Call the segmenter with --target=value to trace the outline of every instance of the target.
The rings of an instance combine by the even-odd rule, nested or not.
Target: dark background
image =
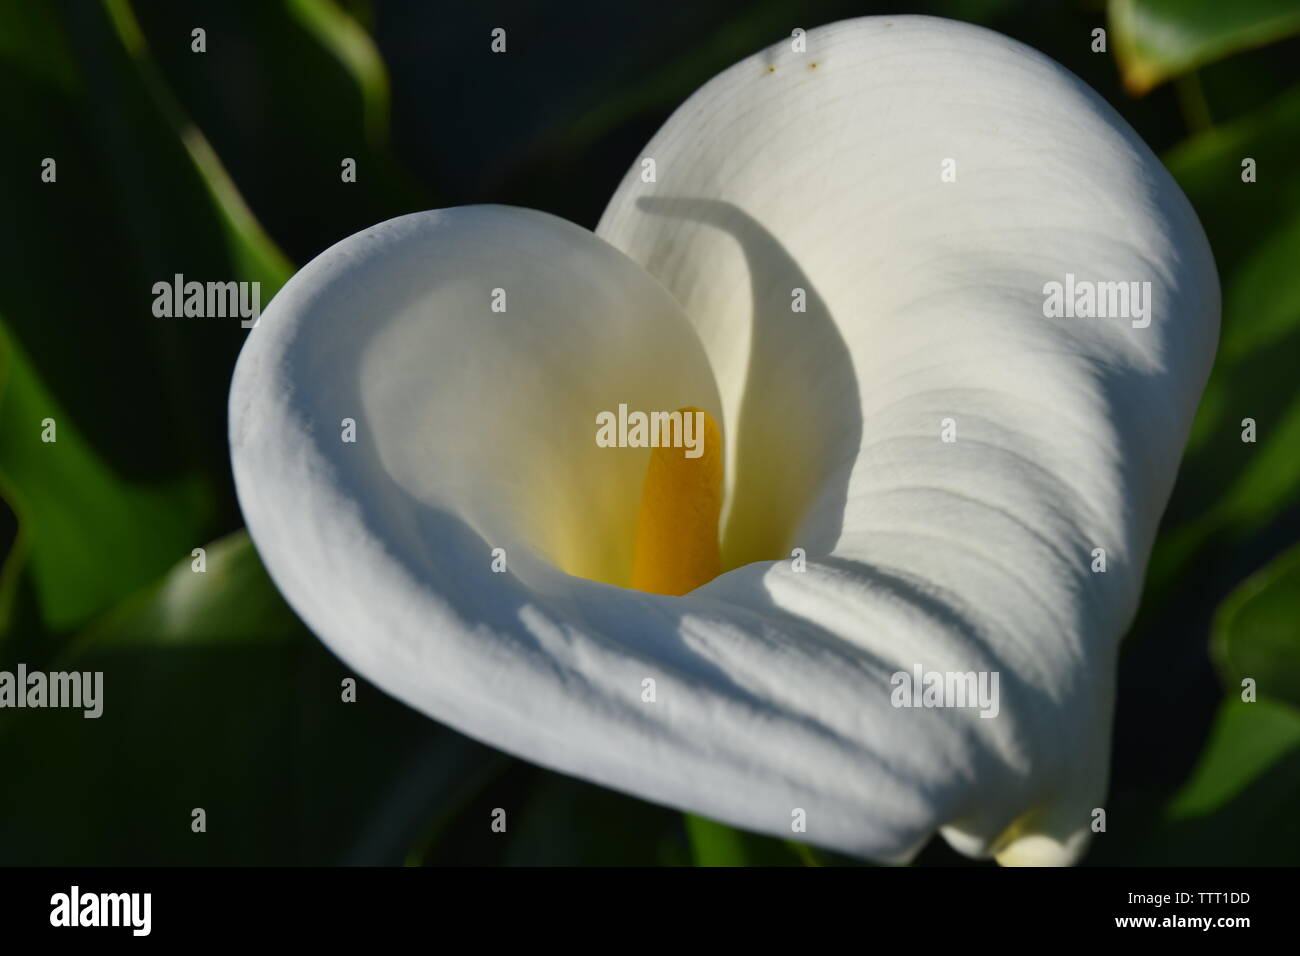
[[[1107,832],[1095,838],[1088,864],[1300,862],[1300,294],[1300,22],[1276,1],[1095,3],[974,0],[926,3],[508,3],[0,0],[0,668],[104,670],[106,715],[88,722],[76,711],[0,711],[0,864],[271,863],[844,863],[831,853],[730,830],[540,769],[477,744],[397,704],[362,680],[356,705],[339,702],[339,682],[350,673],[305,630],[274,591],[243,533],[227,462],[225,408],[230,374],[245,333],[236,320],[154,318],[152,284],[181,272],[190,280],[260,280],[263,306],[296,267],[356,230],[405,212],[482,201],[542,208],[590,228],[643,145],[685,96],[725,67],[800,28],[871,13],[923,12],[982,23],[1045,51],[1098,90],[1166,161],[1202,217],[1225,289],[1222,346],[1152,561],[1142,610],[1122,654]],[[967,863],[936,838],[918,864]],[[1259,701],[1243,705],[1236,690],[1244,675],[1259,682]],[[1138,90],[1142,63],[1164,70],[1153,90]],[[190,575],[190,550],[207,548],[208,574]],[[489,832],[492,808],[508,808],[509,833]],[[44,417],[57,419],[58,444],[39,442]],[[357,159],[358,182],[340,182],[341,158]],[[191,833],[191,808],[207,810],[208,833]],[[57,184],[40,182],[42,158],[57,159]],[[507,54],[490,52],[490,31],[507,29]],[[1258,161],[1258,183],[1240,182],[1244,156]],[[1109,28],[1107,53],[1092,52],[1092,29]],[[1257,420],[1258,442],[1241,442],[1242,418]],[[207,53],[191,53],[192,28],[206,29]]]

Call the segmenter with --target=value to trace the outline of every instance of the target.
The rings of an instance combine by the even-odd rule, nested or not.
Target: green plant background
[[[244,333],[237,323],[153,318],[151,284],[174,275],[261,281],[264,304],[299,264],[353,231],[402,212],[490,200],[544,209],[590,227],[638,150],[684,96],[729,64],[801,27],[868,13],[899,13],[899,3],[610,4],[602,0],[504,5],[274,0],[0,0],[0,668],[105,670],[109,703],[98,722],[68,711],[0,711],[0,863],[825,864],[850,862],[820,850],[737,831],[558,775],[484,747],[405,708],[362,680],[356,705],[338,703],[345,670],[304,628],[275,592],[241,527],[227,460],[225,406],[230,373]],[[1097,88],[1162,156],[1198,210],[1216,255],[1225,295],[1221,347],[1153,557],[1141,611],[1122,653],[1107,833],[1095,839],[1088,864],[1300,863],[1300,270],[1300,16],[1293,0],[1119,0],[1110,4],[1021,0],[949,0],[915,5],[919,11],[983,23],[1048,53]],[[917,864],[967,864],[935,839]],[[494,26],[508,27],[510,54],[492,58],[487,37]],[[490,833],[489,813],[509,807],[509,833]],[[209,833],[190,833],[190,808],[207,809]],[[57,158],[57,186],[38,181],[44,157]],[[194,546],[207,547],[207,575],[188,570]],[[358,183],[339,182],[343,156],[358,160]],[[39,441],[43,418],[58,420],[58,444]],[[206,28],[208,52],[190,52],[190,29]],[[1239,701],[1242,677],[1258,681],[1258,702]],[[1109,52],[1091,51],[1094,28],[1108,28]],[[1258,182],[1241,182],[1242,158],[1257,160]],[[1240,441],[1244,417],[1257,420],[1258,443]]]

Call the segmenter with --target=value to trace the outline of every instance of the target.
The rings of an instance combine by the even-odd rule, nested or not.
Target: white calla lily
[[[1215,350],[1219,305],[1214,263],[1195,215],[1167,172],[1114,111],[1068,72],[1027,47],[980,28],[921,16],[852,20],[807,32],[805,53],[784,42],[729,69],[688,99],[648,146],[655,182],[635,163],[593,234],[539,212],[475,206],[402,217],[344,239],[288,282],[250,334],[231,385],[231,448],[239,497],[253,539],[281,591],[313,630],[351,666],[409,705],[497,747],[562,771],[730,823],[882,861],[907,861],[939,829],[958,851],[1008,862],[1067,863],[1080,857],[1106,789],[1116,651],[1136,607],[1148,553]],[[720,575],[681,597],[630,589],[649,449],[597,447],[595,416],[619,408],[705,410],[726,439]],[[1085,281],[1150,282],[1149,320],[1044,317],[1044,285],[1070,275]],[[899,707],[893,676],[916,672],[998,675],[997,708]],[[351,418],[358,440],[341,441],[341,421]]]

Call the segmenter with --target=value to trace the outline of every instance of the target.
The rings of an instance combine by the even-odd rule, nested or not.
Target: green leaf
[[[225,405],[231,366],[246,334],[237,319],[166,318],[153,315],[153,284],[183,273],[191,279],[258,282],[264,304],[288,276],[291,266],[263,233],[207,144],[160,82],[124,2],[102,4],[3,4],[0,16],[0,122],[17,148],[0,150],[0,206],[21,228],[0,230],[0,312],[6,325],[0,355],[8,381],[0,398],[4,427],[0,437],[0,493],[19,520],[18,538],[0,573],[0,633],[6,632],[15,593],[31,591],[48,629],[72,628],[155,578],[217,527],[234,524],[226,442]],[[39,422],[56,419],[59,443],[41,444]],[[43,159],[57,162],[54,182],[42,181]]]
[[[238,274],[267,284],[264,301],[269,300],[294,270],[270,239],[247,206],[206,138],[190,119],[166,82],[147,46],[127,0],[105,0],[114,33],[130,62],[118,59],[114,49],[109,55],[114,68],[127,74],[119,80],[130,85],[140,102],[131,106],[156,124],[160,119],[170,134],[183,146],[220,223],[220,236]],[[138,188],[138,181],[131,180],[128,185]]]
[[[1218,809],[1242,795],[1254,781],[1300,747],[1300,713],[1286,705],[1258,701],[1251,704],[1241,701],[1238,695],[1231,694],[1220,709],[1209,739],[1193,776],[1170,803],[1167,814],[1171,820],[1194,818]]]
[[[24,570],[31,574],[45,623],[56,631],[68,628],[105,609],[122,595],[148,584],[200,539],[206,489],[194,478],[152,486],[125,482],[100,460],[77,430],[76,425],[35,374],[26,357],[0,321],[0,492],[18,517],[18,536],[0,575],[0,635],[6,630],[9,607]]]
[[[1300,84],[1226,124],[1190,138],[1166,153],[1163,159],[1188,196],[1207,231],[1221,274],[1227,278],[1275,233],[1294,222],[1300,207],[1300,169],[1295,165],[1300,146]],[[1242,162],[1247,157],[1257,160],[1256,182],[1242,181]],[[1225,345],[1231,346],[1231,337],[1244,334],[1225,324]]]
[[[1293,0],[1109,0],[1109,21],[1115,50],[1127,89],[1140,96],[1161,82],[1237,52],[1271,43],[1300,32],[1300,6]]]
[[[302,262],[348,234],[394,216],[435,205],[394,160],[389,140],[389,83],[386,67],[369,35],[331,0],[293,0],[277,3],[243,0],[195,0],[186,4],[135,4],[139,33],[157,65],[158,82],[203,131],[236,183],[281,245]],[[206,53],[192,52],[191,29],[200,25],[206,30]],[[341,163],[345,158],[356,160],[356,182],[343,182]]]
[[[1168,806],[1162,818],[1155,823],[1141,852],[1141,862],[1169,865],[1292,865],[1300,851],[1300,752],[1300,713],[1289,705],[1263,699],[1247,704],[1232,694],[1220,707],[1205,750],[1192,776]]]
[[[723,867],[746,866],[749,861],[745,848],[744,835],[739,831],[725,825],[688,813],[685,820],[695,865],[709,867]]]
[[[1212,647],[1220,675],[1231,692],[1239,689],[1243,679],[1253,678],[1259,697],[1282,700],[1300,709],[1300,546],[1296,546],[1238,587],[1221,606],[1215,620]]]
[[[112,648],[149,645],[158,648],[181,645],[191,648],[207,643],[268,643],[308,637],[309,632],[276,591],[246,531],[241,530],[208,544],[199,556],[189,553],[150,589],[126,601],[92,625],[80,638],[102,651]]]
[[[685,821],[693,858],[696,866],[714,867],[820,865],[815,852],[805,845],[790,841],[785,841],[744,831],[692,814],[685,814]]]

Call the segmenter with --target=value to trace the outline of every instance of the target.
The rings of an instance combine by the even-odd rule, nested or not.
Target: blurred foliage
[[[1128,90],[1140,96],[1162,81],[1180,75],[1212,61],[1248,48],[1266,44],[1300,32],[1300,5],[1291,0],[1110,0],[1108,8],[1111,28],[1115,35],[1115,52]]]
[[[688,813],[686,823],[694,865],[716,867],[757,866],[822,865],[817,850],[793,841],[781,841],[774,838],[746,832]]]
[[[37,378],[20,349],[0,325],[0,490],[19,521],[19,535],[0,576],[0,639],[6,632],[18,578],[25,570],[31,575],[44,621],[53,629],[67,628],[107,608],[122,595],[151,582],[197,534],[205,505],[203,490],[196,476],[157,489],[127,483],[111,471],[86,443],[50,393]]]
[[[1176,582],[1190,560],[1209,543],[1249,539],[1300,497],[1300,392],[1295,387],[1296,358],[1300,355],[1300,286],[1289,274],[1300,252],[1300,86],[1228,124],[1190,139],[1167,154],[1166,162],[1193,203],[1213,244],[1223,289],[1223,325],[1216,364],[1191,431],[1179,487],[1167,513],[1164,533],[1152,561],[1148,587],[1159,591]],[[1242,445],[1243,419],[1256,422],[1256,444]],[[1242,161],[1255,159],[1258,182],[1242,182]]]
[[[1213,623],[1212,652],[1226,694],[1214,715],[1208,737],[1188,781],[1161,808],[1144,816],[1142,836],[1119,859],[1128,862],[1177,865],[1294,865],[1300,853],[1300,642],[1296,637],[1300,613],[1300,546],[1294,547],[1241,584],[1220,606]],[[1247,695],[1244,680],[1254,680],[1253,695]]]
[[[0,710],[0,747],[10,771],[0,792],[0,844],[5,864],[206,864],[401,863],[425,829],[432,809],[450,805],[506,767],[505,757],[411,711],[359,678],[355,703],[342,703],[342,681],[353,676],[328,654],[282,601],[243,531],[206,547],[206,573],[193,574],[189,554],[163,580],[70,640],[65,651],[42,663],[51,670],[103,671],[106,703],[100,718],[87,719],[77,710],[39,712],[40,733],[31,732],[30,712]],[[206,810],[208,833],[191,832],[191,810]]]
[[[508,757],[422,717],[361,680],[355,705],[340,701],[345,670],[282,602],[241,528],[227,461],[225,398],[243,332],[235,322],[154,318],[151,285],[172,278],[260,281],[264,305],[295,268],[360,227],[415,209],[491,200],[544,209],[590,227],[645,141],[690,92],[732,62],[799,27],[870,13],[898,13],[897,4],[827,0],[738,4],[429,4],[413,0],[0,2],[0,205],[13,227],[0,232],[0,667],[103,670],[116,691],[98,721],[74,712],[0,712],[0,863],[271,863],[821,865],[855,862],[648,804]],[[1151,564],[1142,607],[1121,659],[1108,832],[1095,840],[1089,863],[1294,863],[1300,854],[1300,557],[1300,388],[1300,86],[1294,85],[1300,11],[1291,0],[1112,1],[934,0],[916,11],[979,22],[1045,51],[1099,90],[1164,158],[1200,214],[1218,262],[1224,295],[1222,345]],[[918,864],[966,864],[936,838]],[[491,57],[487,37],[508,24],[509,56]],[[1092,29],[1109,24],[1112,52],[1092,53]],[[43,158],[57,158],[58,188],[39,182]],[[207,810],[210,833],[190,832],[190,810]],[[494,809],[509,808],[508,834],[490,831]],[[1244,676],[1258,681],[1258,703],[1239,700]],[[357,183],[340,182],[342,159],[357,160]],[[1241,419],[1257,421],[1257,443],[1241,442]],[[191,52],[191,30],[206,29],[207,52]],[[42,442],[42,419],[57,420],[57,443]],[[1258,182],[1241,181],[1243,158],[1257,161]],[[206,573],[190,571],[195,547],[206,548]]]
[[[1289,706],[1264,699],[1249,704],[1231,695],[1220,707],[1203,754],[1190,780],[1175,796],[1159,818],[1149,826],[1145,840],[1134,848],[1133,862],[1172,865],[1264,865],[1293,866],[1300,855],[1300,816],[1297,812],[1297,782],[1300,778],[1300,712]]]
[[[1300,642],[1294,639],[1300,616],[1300,547],[1295,547],[1243,583],[1221,606],[1215,622],[1213,650],[1217,668],[1227,689],[1235,694],[1247,679],[1255,680],[1260,698],[1287,704],[1300,710]]]

